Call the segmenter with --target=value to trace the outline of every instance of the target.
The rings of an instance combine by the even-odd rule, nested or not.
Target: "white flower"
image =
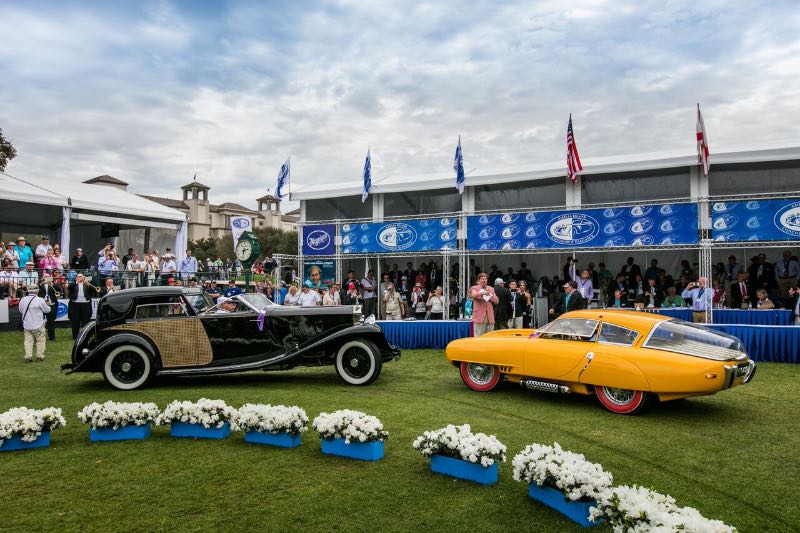
[[[155,421],[161,412],[156,404],[135,402],[128,403],[108,401],[102,404],[94,402],[84,407],[77,415],[82,422],[89,424],[92,429],[106,428],[117,429],[129,426],[142,426]]]
[[[60,428],[66,425],[61,409],[53,407],[37,410],[24,407],[16,407],[0,414],[0,447],[4,440],[19,435],[24,442],[34,442],[44,432]]]
[[[202,398],[196,402],[184,401],[174,401],[170,403],[158,417],[156,421],[157,425],[168,425],[174,422],[181,422],[191,424],[200,424],[207,428],[220,428],[234,416],[236,412],[235,408],[229,407],[223,400],[211,400]]]
[[[344,439],[348,444],[352,442],[372,442],[385,440],[389,435],[388,431],[384,430],[383,425],[379,419],[359,411],[347,410],[339,410],[332,413],[322,413],[314,419],[312,424],[315,430],[319,432],[322,439]]]
[[[285,432],[294,435],[307,431],[309,419],[305,411],[297,406],[253,404],[245,404],[236,411],[231,421],[233,431],[256,431],[276,434]]]
[[[718,520],[704,518],[696,509],[688,507],[678,507],[673,497],[638,486],[617,486],[607,490],[598,498],[598,506],[591,508],[590,517],[593,521],[605,517],[616,533],[671,532],[696,533],[734,533],[736,529]]]
[[[480,464],[485,467],[493,465],[495,461],[505,462],[506,458],[506,447],[495,436],[482,433],[472,434],[470,425],[466,424],[461,426],[449,425],[434,431],[426,431],[415,439],[412,446],[425,456],[442,455]]]

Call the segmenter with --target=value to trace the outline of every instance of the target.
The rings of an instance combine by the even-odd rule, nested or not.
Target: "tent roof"
[[[620,156],[591,159],[591,164],[585,164],[580,175],[634,172],[662,169],[689,167],[697,164],[697,156],[681,154],[641,154],[637,156]],[[466,176],[466,186],[474,186],[531,181],[541,179],[566,178],[566,163],[560,162],[535,168],[504,169],[489,173]],[[371,194],[455,188],[455,175],[451,172],[410,177],[395,177],[391,176],[376,180],[374,176]],[[714,165],[736,163],[747,163],[773,161],[800,160],[800,147],[711,153],[712,173]],[[290,200],[305,200],[360,195],[362,188],[362,181],[340,180],[336,182],[311,184],[290,193]]]
[[[95,211],[105,214],[113,214],[179,222],[186,220],[186,215],[180,211],[162,205],[126,191],[101,185],[95,185],[61,179],[41,178],[18,178],[0,171],[0,198],[13,201],[66,207],[70,205],[76,209]]]

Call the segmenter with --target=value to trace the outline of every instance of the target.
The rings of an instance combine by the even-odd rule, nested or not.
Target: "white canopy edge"
[[[585,164],[581,175],[631,172],[697,166],[697,155],[662,156],[650,159],[643,159],[631,156],[619,156],[603,158],[593,158],[590,164]],[[467,175],[466,186],[521,182],[557,178],[566,178],[566,163],[558,163],[532,169],[509,169],[504,171],[477,175]],[[413,177],[401,177],[373,178],[372,194],[452,188],[455,192],[455,175],[451,172],[446,174],[420,175]],[[766,162],[792,160],[800,160],[800,147],[783,148],[727,152],[712,154],[711,162],[713,174],[713,165],[721,164]],[[337,182],[311,184],[290,193],[290,200],[305,200],[360,195],[362,186],[360,181],[354,182],[341,180]]]
[[[0,172],[0,197],[6,200],[60,207],[70,206],[74,209],[79,209],[99,212],[111,217],[115,215],[125,215],[165,221],[183,222],[187,217],[183,212],[162,205],[126,191],[108,186],[87,184],[73,181],[32,178],[18,178],[4,172]]]

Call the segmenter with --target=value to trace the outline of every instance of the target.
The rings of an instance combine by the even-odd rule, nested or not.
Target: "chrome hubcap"
[[[132,368],[131,364],[126,362],[122,364],[121,369],[124,372],[130,372],[131,368]]]
[[[607,398],[613,403],[617,405],[627,405],[633,400],[635,392],[631,390],[616,388],[604,388],[605,393]]]
[[[351,358],[350,365],[351,367],[355,368],[359,366],[359,362],[358,359],[353,358],[352,360]]]
[[[467,373],[471,381],[479,385],[486,385],[491,381],[494,375],[493,367],[491,365],[487,365],[472,363],[467,364]]]

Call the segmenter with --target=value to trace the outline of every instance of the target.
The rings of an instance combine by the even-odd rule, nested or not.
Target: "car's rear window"
[[[601,328],[600,334],[598,339],[600,343],[609,344],[625,345],[630,346],[635,342],[639,334],[637,331],[610,323],[604,322]]]
[[[723,360],[734,358],[745,352],[744,347],[739,339],[730,335],[721,332],[713,331],[686,321],[674,319],[657,323],[643,347],[651,348],[704,357]]]

